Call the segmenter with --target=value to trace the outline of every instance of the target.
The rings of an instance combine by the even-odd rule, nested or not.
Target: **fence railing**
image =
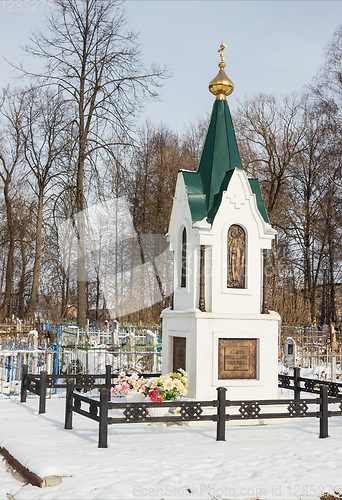
[[[45,344],[40,344],[35,347],[27,342],[20,342],[16,343],[10,343],[0,344],[0,398],[19,395],[20,391],[20,384],[23,365],[28,364],[28,372],[38,374],[45,370],[52,374],[56,358],[56,347]]]
[[[140,345],[161,344],[161,329],[131,328],[118,327],[118,330],[114,330],[110,324],[107,330],[96,329],[92,328],[88,329],[81,329],[74,325],[61,327],[61,341],[69,344],[78,345],[85,345],[86,343],[90,343],[100,345],[114,345],[121,347],[127,344],[134,345]]]
[[[323,386],[327,387],[328,395],[334,397],[342,397],[342,383],[334,382],[323,380],[306,378],[300,376],[301,369],[298,367],[293,368],[293,375],[284,375],[282,374],[278,375],[279,381],[279,387],[285,389],[294,390],[294,399],[300,399],[300,394],[303,392],[310,393],[319,394],[319,386]]]
[[[79,391],[105,388],[109,390],[114,386],[113,380],[117,378],[118,374],[112,373],[112,366],[107,364],[105,374],[79,374],[65,375],[48,374],[45,370],[39,374],[32,374],[28,373],[28,366],[24,365],[22,370],[21,397],[21,403],[26,402],[28,393],[32,393],[39,396],[39,413],[46,413],[46,402],[48,390],[67,389],[67,379],[74,381],[74,388]],[[156,377],[160,374],[145,373],[138,375],[148,378]]]
[[[124,347],[97,347],[89,348],[75,347],[71,348],[64,346],[59,346],[58,365],[57,373],[73,373],[76,368],[78,372],[85,373],[103,373],[106,365],[111,363],[113,371],[138,372],[159,373],[161,366],[161,346],[157,345],[153,346],[137,346],[132,347],[128,346]]]
[[[67,380],[67,389],[65,413],[65,429],[73,429],[73,412],[95,421],[99,423],[99,429],[98,448],[108,448],[108,425],[126,423],[157,422],[208,421],[217,422],[216,441],[225,441],[225,422],[232,420],[315,417],[320,419],[319,434],[320,439],[328,437],[328,418],[337,415],[342,415],[342,400],[328,397],[327,387],[322,385],[320,389],[320,397],[299,401],[295,399],[281,400],[237,401],[226,400],[226,388],[221,387],[217,388],[217,400],[207,401],[165,401],[161,403],[150,402],[126,403],[109,402],[109,389],[102,389],[100,393],[100,401],[75,393],[74,380]],[[178,409],[178,415],[173,415],[161,417],[152,417],[147,409],[165,407]],[[281,406],[285,407],[286,412],[273,412],[263,413],[261,406]],[[122,416],[116,417],[109,417],[109,410],[119,410],[123,410]],[[237,407],[237,414],[226,414],[226,407]],[[339,410],[329,411],[329,403],[339,403]],[[318,406],[318,410],[308,411],[310,406]],[[82,408],[83,404],[88,405],[88,409]],[[204,409],[210,411],[210,413],[204,413]]]
[[[75,373],[92,374],[104,374],[106,364],[111,364],[113,373],[122,371],[129,372],[150,373],[159,374],[161,366],[161,346],[157,345],[143,346],[137,345],[133,347],[127,346],[122,347],[90,348],[75,347],[71,348],[63,345],[58,341],[56,345],[50,345],[46,342],[40,343],[30,341],[24,338],[15,343],[12,339],[5,343],[0,343],[0,398],[4,397],[17,396],[20,392],[21,376],[23,365],[28,364],[28,373],[38,375],[43,371],[53,374],[67,375]]]
[[[107,447],[108,425],[123,423],[155,422],[210,421],[217,422],[216,440],[225,440],[225,422],[230,421],[252,419],[265,419],[317,417],[320,421],[320,427],[319,438],[328,438],[328,417],[342,416],[342,398],[340,392],[342,384],[300,377],[300,369],[295,367],[293,376],[285,375],[279,375],[279,386],[294,391],[294,399],[256,400],[226,400],[226,388],[221,387],[217,389],[217,399],[209,401],[195,401],[191,400],[167,401],[160,403],[146,401],[135,403],[110,402],[110,390],[117,375],[112,373],[112,365],[107,365],[105,374],[48,375],[45,370],[39,374],[28,374],[28,365],[24,365],[22,376],[21,402],[25,402],[28,390],[39,396],[39,413],[44,413],[46,409],[46,396],[48,390],[59,388],[66,388],[65,429],[72,429],[72,411],[99,423],[99,439],[98,444],[99,448]],[[177,413],[161,417],[154,417],[149,414],[149,408],[160,408],[163,407],[178,409]],[[96,388],[100,389],[100,400],[82,395],[76,392],[86,388],[91,389]],[[318,394],[320,398],[300,399],[300,392],[310,392]],[[110,417],[107,412],[114,410],[123,410],[121,415],[117,417]],[[338,409],[329,410],[329,404],[338,405]],[[226,408],[235,408],[235,412],[226,413]],[[143,374],[149,377],[158,376],[155,374]],[[285,411],[279,412],[279,407],[284,407]],[[84,404],[88,405],[88,410],[84,408]]]

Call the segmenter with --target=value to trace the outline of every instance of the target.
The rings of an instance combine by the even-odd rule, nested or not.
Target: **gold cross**
[[[221,62],[223,62],[225,58],[224,57],[224,51],[227,46],[222,42],[221,41],[220,49],[218,50],[219,54],[220,52]]]

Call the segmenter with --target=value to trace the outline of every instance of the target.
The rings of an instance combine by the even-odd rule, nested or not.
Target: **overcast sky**
[[[232,110],[244,96],[252,97],[259,92],[272,93],[278,95],[301,91],[304,85],[308,85],[322,63],[324,50],[338,25],[342,23],[342,1],[254,1],[140,0],[126,0],[125,5],[129,27],[140,33],[140,41],[145,64],[153,62],[168,66],[174,77],[166,81],[162,89],[159,102],[147,105],[144,116],[156,123],[163,123],[179,131],[190,121],[211,111],[214,98],[208,91],[208,83],[218,72],[219,55],[217,51],[221,42],[226,43],[226,72],[235,85],[234,93],[227,99]],[[8,11],[12,2],[0,0],[1,29],[0,33],[1,55],[17,63],[22,57],[19,46],[25,43],[31,29],[44,25],[44,11],[48,10],[45,2],[43,12]],[[4,86],[11,82],[8,64],[2,60],[0,64],[0,85]],[[39,2],[39,9],[43,8],[43,2]]]

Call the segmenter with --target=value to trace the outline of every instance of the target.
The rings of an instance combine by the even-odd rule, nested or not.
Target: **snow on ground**
[[[22,484],[19,480],[15,479],[9,471],[9,468],[4,459],[0,459],[0,500],[6,499],[10,498],[6,496],[9,492],[12,492],[12,495],[21,489]]]
[[[216,424],[170,426],[154,424],[119,424],[109,426],[108,449],[98,449],[98,424],[79,415],[74,415],[73,430],[64,430],[65,399],[53,398],[47,401],[47,414],[38,415],[38,399],[34,397],[23,404],[16,400],[0,400],[0,446],[5,448],[26,467],[41,477],[57,475],[64,477],[60,485],[41,489],[30,485],[22,486],[4,470],[4,465],[0,464],[0,499],[6,499],[6,494],[13,495],[15,500],[62,499],[123,499],[153,500],[182,499],[316,499],[325,492],[342,491],[342,416],[329,419],[329,439],[319,439],[319,419],[310,418],[279,421],[273,425],[226,427],[226,442],[216,442]]]

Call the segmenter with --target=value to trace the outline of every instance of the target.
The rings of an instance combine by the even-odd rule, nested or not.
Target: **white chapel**
[[[216,96],[197,171],[181,170],[178,174],[168,234],[171,249],[174,254],[174,289],[173,306],[162,311],[163,331],[163,374],[181,368],[187,371],[189,379],[189,397],[199,400],[211,400],[217,397],[217,387],[227,387],[227,399],[276,399],[278,394],[278,329],[280,318],[277,313],[269,311],[267,305],[267,281],[265,277],[268,250],[276,233],[269,223],[258,180],[248,178],[242,166],[226,97],[233,91],[234,85],[224,72],[225,65],[223,52],[225,45],[221,43],[219,73],[209,84],[209,91]]]

